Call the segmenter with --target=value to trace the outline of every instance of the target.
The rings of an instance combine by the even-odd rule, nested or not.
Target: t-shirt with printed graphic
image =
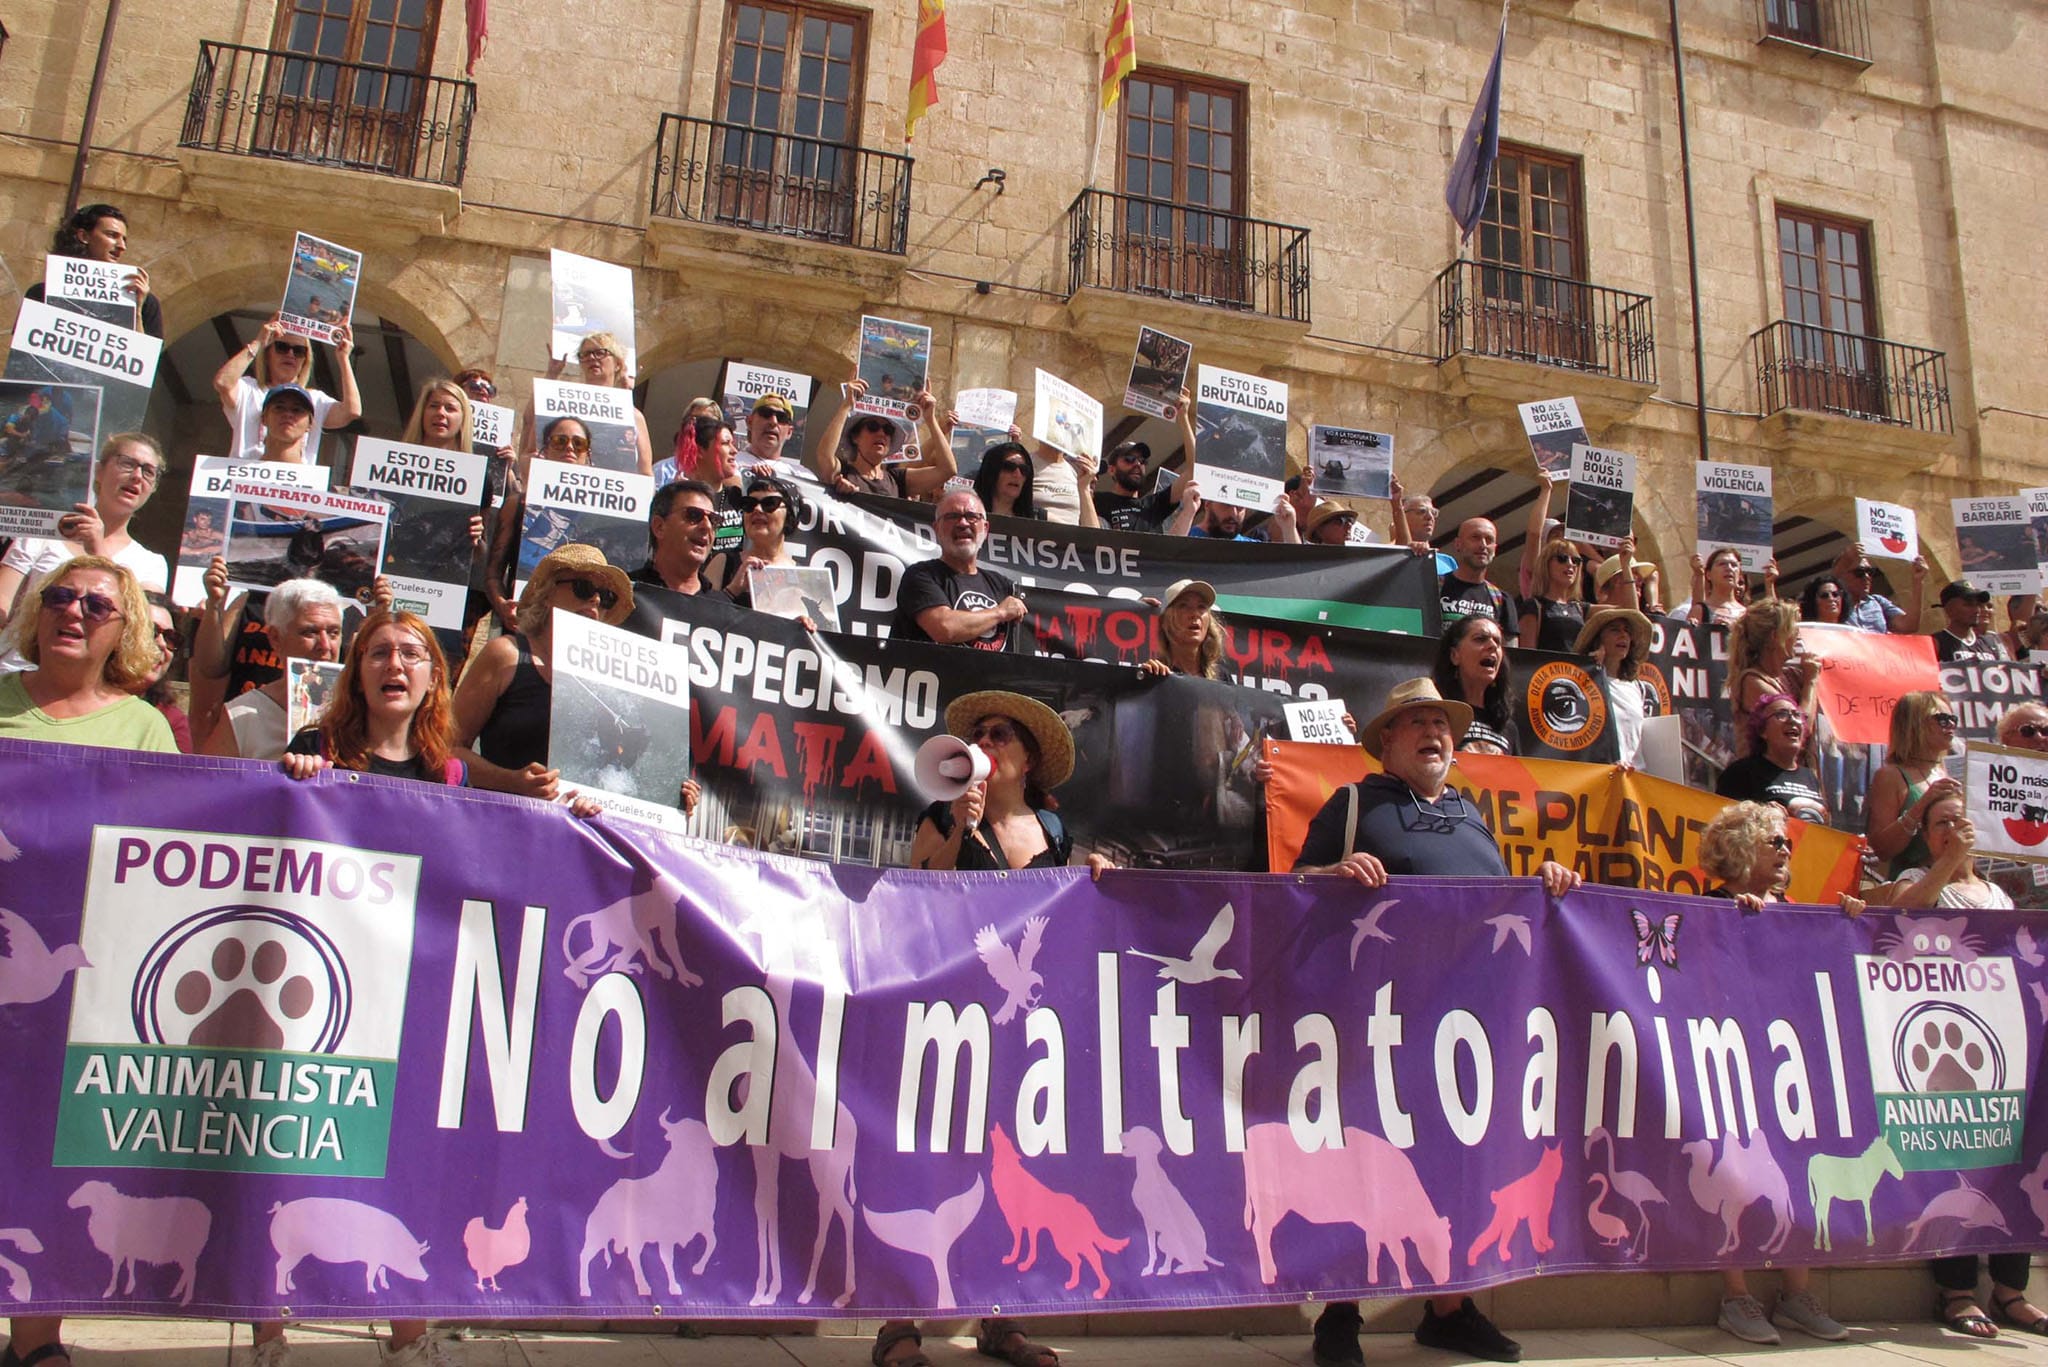
[[[906,569],[899,587],[893,635],[904,640],[935,642],[918,621],[919,614],[936,606],[962,611],[991,610],[1016,593],[1012,582],[1001,573],[983,568],[968,574],[953,569],[942,558],[921,562]],[[1014,651],[1015,622],[998,623],[982,636],[960,644],[987,651]]]
[[[1440,603],[1442,624],[1446,628],[1459,618],[1474,615],[1491,615],[1499,625],[1505,640],[1516,640],[1519,627],[1506,593],[1485,580],[1470,582],[1454,574],[1445,574],[1440,580]]]

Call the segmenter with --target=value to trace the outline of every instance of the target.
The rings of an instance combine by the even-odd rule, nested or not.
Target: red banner
[[[1942,685],[1931,636],[1916,634],[1887,634],[1840,626],[1805,624],[1799,630],[1800,641],[1822,664],[1818,689],[1820,707],[1842,741],[1860,744],[1888,744],[1891,711],[1898,698],[1911,691],[1941,691]]]

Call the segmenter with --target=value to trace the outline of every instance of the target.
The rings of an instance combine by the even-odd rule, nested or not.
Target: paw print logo
[[[237,905],[199,913],[167,931],[146,955],[132,990],[131,1007],[137,1035],[144,1043],[225,1049],[255,1049],[318,1053],[334,1052],[346,1030],[352,995],[347,967],[334,943],[310,920],[272,908]]]
[[[2006,1084],[2005,1050],[1995,1031],[1977,1014],[1953,1002],[1923,1002],[1902,1015],[1893,1037],[1893,1062],[1898,1075],[1915,1092],[1957,1092],[2002,1090]]]

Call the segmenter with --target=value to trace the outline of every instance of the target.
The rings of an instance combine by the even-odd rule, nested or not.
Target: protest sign
[[[1395,442],[1391,434],[1317,424],[1311,426],[1309,441],[1309,465],[1317,494],[1368,499],[1386,499],[1390,494]]]
[[[149,399],[162,351],[160,340],[86,316],[66,312],[26,298],[20,304],[4,374],[6,379],[99,388],[98,430],[103,436],[144,430]]]
[[[1191,343],[1149,327],[1141,327],[1123,402],[1127,409],[1171,422],[1180,417],[1180,393],[1186,386],[1186,376],[1192,353]]]
[[[956,477],[959,488],[973,489],[972,474],[979,470],[982,460],[990,449],[1010,439],[1007,431],[971,426],[963,422],[952,429],[949,439],[957,470],[964,472]]]
[[[761,399],[770,395],[778,395],[790,405],[794,425],[783,446],[792,464],[801,469],[807,418],[814,391],[814,383],[810,376],[751,362],[729,360],[724,367],[721,401],[725,415],[734,426],[742,446],[746,446],[748,433],[747,420]]]
[[[1205,500],[1261,511],[1269,510],[1283,492],[1286,465],[1288,386],[1284,383],[1201,364],[1197,368],[1195,467],[1192,476]]]
[[[101,391],[93,386],[36,382],[11,378],[0,380],[0,536],[56,538],[59,519],[74,512],[77,504],[92,502],[92,475],[98,447]],[[86,318],[66,316],[79,326],[102,326]],[[8,368],[10,376],[16,367],[18,353],[10,353]],[[24,310],[34,305],[25,299]]]
[[[334,341],[337,329],[350,323],[360,281],[362,256],[356,251],[301,232],[296,235],[280,310],[280,323],[286,331],[328,344]]]
[[[1966,749],[1964,786],[1966,810],[1976,832],[1975,849],[1981,853],[2032,863],[2048,863],[2048,756],[2038,751],[1973,742]]]
[[[1607,1133],[1673,1197],[1636,1247],[1577,1217],[1548,1222],[1545,1273],[1690,1271],[1830,1243],[1835,1266],[2032,1246],[2028,1191],[2048,1125],[2039,1091],[2038,916],[1946,911],[1939,945],[1922,918],[1793,906],[1750,917],[1725,900],[1589,885],[1552,899],[1533,881],[1402,878],[1375,892],[1345,880],[1038,869],[992,874],[880,873],[676,837],[515,797],[336,771],[296,784],[270,767],[0,740],[0,790],[46,794],[9,867],[9,909],[57,965],[38,975],[11,959],[10,1046],[0,1057],[13,1143],[8,1219],[41,1249],[10,1287],[11,1312],[332,1319],[633,1318],[880,1317],[914,1307],[942,1314],[1163,1310],[1371,1298],[1403,1278],[1425,1294],[1459,1294],[1529,1275],[1525,1233],[1500,1257],[1498,1191],[1587,1193]],[[1530,856],[1585,833],[1685,884],[1697,841],[1691,820],[1546,784],[1508,814]],[[1737,1146],[1789,1182],[1889,1154],[1867,1205],[1777,1199],[1730,1230],[1682,1187]],[[1007,1266],[1013,1231],[982,1191],[1030,1181],[1062,1194],[1092,1257]],[[1130,1205],[1134,1152],[1176,1193],[1200,1274],[1147,1278],[1148,1222]],[[183,1238],[111,1291],[96,1211],[116,1202]],[[1958,1176],[1995,1220],[1954,1219]],[[823,1233],[829,1253],[814,1284],[792,1270]],[[803,831],[781,849],[829,855],[834,832]],[[1931,1019],[1945,1047],[1914,1055]],[[656,1246],[685,1264],[663,1281]]]
[[[85,315],[123,329],[141,331],[139,303],[129,287],[137,268],[117,262],[105,262],[53,254],[47,256],[44,283],[45,302],[62,311]]]
[[[1600,547],[1615,548],[1631,533],[1635,482],[1635,458],[1630,452],[1578,445],[1573,448],[1569,470],[1570,485],[1562,535]]]
[[[1568,397],[1520,404],[1518,409],[1532,452],[1542,473],[1553,480],[1566,478],[1571,467],[1573,448],[1590,441],[1574,397]]]
[[[2021,490],[2019,497],[2023,500],[2028,513],[2031,540],[2043,588],[2048,588],[2048,488],[2031,488]]]
[[[861,319],[858,358],[858,378],[865,383],[865,395],[853,405],[853,413],[882,415],[904,424],[915,424],[923,415],[914,398],[927,387],[931,345],[931,329],[921,325],[863,315]]]
[[[1738,551],[1744,569],[1759,573],[1772,557],[1773,520],[1772,469],[1704,460],[1696,463],[1697,549],[1703,558],[1724,547]]]
[[[551,696],[548,764],[559,771],[565,788],[597,797],[609,813],[671,830],[682,830],[681,785],[690,773],[689,697],[684,683],[690,664],[684,649],[556,608],[552,628],[554,678]]]
[[[1288,739],[1294,742],[1346,746],[1357,746],[1357,739],[1345,722],[1347,708],[1341,699],[1292,701],[1282,705],[1288,730]]]
[[[471,406],[472,421],[470,439],[472,452],[479,455],[495,456],[501,448],[511,447],[516,423],[516,416],[512,409],[503,406],[472,401]]]
[[[1014,424],[1018,395],[1012,390],[985,387],[959,391],[954,397],[954,409],[963,425],[1001,434],[1006,440],[1008,429]]]
[[[205,601],[203,577],[214,557],[225,555],[236,486],[269,484],[292,488],[327,490],[330,476],[327,467],[201,455],[195,458],[172,587],[172,601],[180,607],[196,607]]]
[[[609,333],[625,356],[625,372],[629,377],[637,373],[633,274],[631,268],[554,249],[550,251],[551,306],[550,356],[567,361],[575,361],[582,338],[597,333]]]
[[[842,630],[830,571],[822,566],[756,565],[748,569],[749,601],[753,609],[787,619],[808,618],[815,629],[836,632]]]
[[[383,495],[391,506],[382,571],[390,579],[397,609],[420,614],[433,628],[461,630],[475,549],[470,523],[480,513],[490,460],[479,455],[360,437],[355,445],[352,486]]]
[[[550,423],[565,416],[582,422],[590,442],[590,465],[610,470],[639,471],[640,451],[631,389],[534,379],[536,448],[544,451],[545,433]]]
[[[1604,765],[1458,753],[1449,778],[1492,832],[1510,875],[1527,877],[1548,859],[1574,869],[1587,880],[1654,891],[1703,894],[1717,884],[1700,866],[1699,835],[1730,800],[1636,771]],[[1381,767],[1361,750],[1268,741],[1264,750],[1274,769],[1267,786],[1269,867],[1279,871],[1293,867],[1312,819],[1334,792]],[[1859,853],[1857,840],[1846,833],[1793,820],[1786,827],[1794,846],[1789,899],[1800,902],[1827,902],[1857,886]]]
[[[2040,559],[2035,549],[2031,519],[2025,501],[2016,496],[1951,499],[1958,549],[1959,578],[1968,578],[1977,588],[1996,594],[2032,593],[2040,589]]]
[[[1908,691],[1939,690],[1942,684],[1930,636],[1868,632],[1845,626],[1805,623],[1799,629],[1799,641],[1820,663],[1818,694],[1821,711],[1844,742],[1887,745],[1891,711],[1898,698]]]
[[[1084,457],[1100,461],[1103,410],[1100,402],[1076,387],[1039,368],[1036,372],[1033,420],[1033,438],[1071,457]]]
[[[1855,501],[1858,547],[1865,556],[1911,560],[1918,552],[1917,516],[1914,509],[1908,506],[1858,498]]]
[[[636,567],[648,559],[648,514],[654,491],[652,478],[628,471],[608,470],[535,458],[530,464],[523,526],[515,577],[522,586],[545,556],[564,544],[584,544],[598,548],[613,565]]]
[[[284,663],[287,680],[287,739],[310,726],[318,725],[344,669],[342,662],[287,658]]]
[[[316,578],[330,583],[343,598],[365,603],[380,569],[390,509],[383,497],[273,483],[261,477],[251,480],[236,479],[232,491],[233,505],[225,556],[230,590],[266,591],[292,578]]]

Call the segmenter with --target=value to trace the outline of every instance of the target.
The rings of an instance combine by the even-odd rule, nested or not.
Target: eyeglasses
[[[786,500],[777,494],[757,497],[744,497],[738,503],[743,514],[752,514],[758,512],[770,514],[780,511],[786,506]]]
[[[128,455],[117,455],[107,463],[114,471],[125,477],[140,476],[145,484],[154,487],[161,476],[161,468],[152,462],[140,460]]]
[[[989,522],[989,518],[985,513],[957,511],[939,515],[938,521],[965,524],[977,524]]]
[[[565,577],[557,582],[556,589],[569,588],[579,602],[597,601],[601,609],[608,611],[618,603],[618,594],[611,589],[583,579]]]
[[[1792,847],[1790,839],[1782,834],[1774,834],[1768,838],[1767,843],[1772,850],[1779,853],[1788,853]]]
[[[1955,731],[1959,724],[1957,716],[1953,712],[1932,713],[1929,719],[1936,727],[1945,731]]]
[[[715,515],[712,511],[693,505],[686,505],[672,508],[670,516],[681,519],[687,526],[698,526],[712,521]]]
[[[587,363],[591,361],[610,358],[612,354],[608,351],[591,349],[578,351],[577,359],[581,362]]]
[[[1463,822],[1469,819],[1471,814],[1460,793],[1455,788],[1447,788],[1438,800],[1439,804],[1456,803],[1456,810],[1425,809],[1413,791],[1409,790],[1413,819],[1407,814],[1402,815],[1402,826],[1405,831],[1424,834],[1445,835],[1455,832]]]
[[[1819,590],[1816,594],[1817,600],[1838,600],[1843,596],[1839,589],[1831,587]]]
[[[155,630],[155,636],[159,642],[170,646],[175,649],[180,640],[178,631],[173,627],[158,626]]]
[[[429,662],[431,657],[422,646],[408,644],[395,647],[384,645],[375,647],[365,652],[365,662],[375,667],[386,667],[394,658],[405,668],[416,668]]]
[[[1765,725],[1781,722],[1803,723],[1804,718],[1800,712],[1787,709],[1781,709],[1771,713],[1764,718]]]
[[[2048,737],[2048,724],[2040,724],[2026,723],[2013,728],[2013,733],[2022,738],[2033,739]]]
[[[112,618],[122,617],[117,600],[97,592],[82,590],[66,585],[53,585],[42,590],[41,601],[44,611],[59,612],[76,604],[84,620],[95,625],[101,624]]]
[[[1147,459],[1143,453],[1135,451],[1127,451],[1118,454],[1112,458],[1114,463],[1121,463],[1125,461],[1129,461],[1142,464]]]
[[[591,444],[588,437],[557,434],[548,438],[547,448],[551,450],[566,450],[576,453],[585,453],[589,451]]]
[[[271,350],[288,356],[299,357],[306,357],[311,353],[309,344],[275,341],[271,345]]]
[[[978,744],[986,739],[998,745],[1007,745],[1019,740],[1019,732],[1007,721],[981,722],[971,729],[966,738],[970,744]]]

